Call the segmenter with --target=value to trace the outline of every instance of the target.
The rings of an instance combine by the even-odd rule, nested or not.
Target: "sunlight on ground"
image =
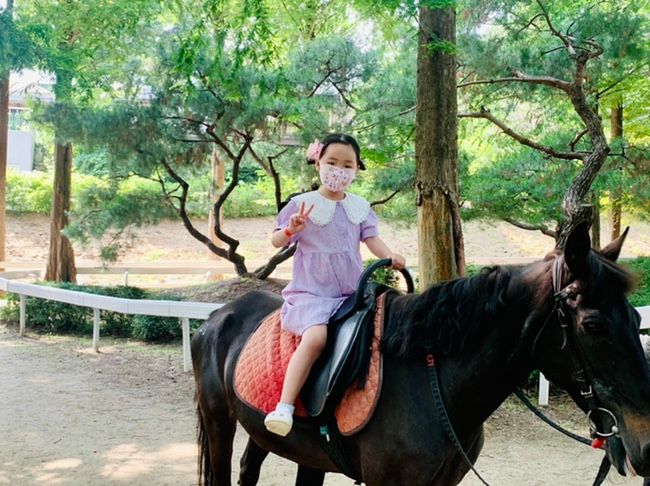
[[[36,375],[29,378],[26,378],[24,381],[28,383],[37,384],[46,384],[53,383],[53,377],[51,376]]]
[[[197,453],[197,446],[193,443],[170,443],[155,451],[146,451],[136,444],[122,444],[113,448],[104,454],[107,463],[100,472],[101,476],[105,477],[113,481],[127,481],[135,479],[139,476],[148,474],[163,467],[178,472],[185,472],[189,475],[196,473],[194,459]]]
[[[66,473],[82,465],[83,461],[77,458],[65,458],[43,463],[31,470],[30,474],[33,479],[34,484],[66,484],[67,480]]]
[[[117,348],[114,346],[101,346],[98,352],[95,351],[93,347],[76,348],[75,351],[80,354],[90,355],[94,356],[98,354],[111,354],[116,352]]]

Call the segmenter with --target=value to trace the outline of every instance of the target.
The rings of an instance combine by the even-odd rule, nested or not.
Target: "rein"
[[[554,306],[534,339],[530,356],[534,356],[538,341],[554,313],[557,317],[563,334],[561,351],[570,346],[578,359],[579,367],[577,374],[580,384],[580,393],[587,405],[590,434],[592,441],[579,436],[561,427],[549,419],[541,412],[520,392],[516,390],[515,395],[536,415],[560,432],[584,444],[588,444],[595,448],[603,448],[605,439],[617,435],[619,431],[617,418],[610,410],[599,406],[591,384],[592,380],[587,372],[586,362],[577,341],[573,324],[575,320],[570,318],[573,314],[567,300],[580,294],[583,289],[583,283],[579,280],[573,280],[562,288],[562,282],[564,275],[564,258],[558,258],[553,262],[552,275]],[[435,405],[445,431],[467,465],[484,485],[489,486],[478,472],[469,458],[453,428],[444,404],[437,376],[434,356],[430,353],[425,356]],[[613,423],[609,432],[599,430],[596,419],[599,414],[611,419]],[[600,484],[601,474],[607,461],[603,461],[599,474],[594,484]]]
[[[427,364],[434,402],[442,423],[444,429],[450,439],[465,462],[483,484],[489,486],[489,485],[478,472],[469,458],[454,430],[448,415],[443,401],[437,376],[437,372],[435,366],[435,361],[433,355],[429,353],[426,358]]]

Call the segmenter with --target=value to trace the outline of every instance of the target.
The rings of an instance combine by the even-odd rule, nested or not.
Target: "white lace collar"
[[[370,204],[363,198],[354,194],[346,193],[346,197],[339,201],[334,201],[327,198],[322,195],[317,191],[313,191],[293,197],[292,199],[299,207],[304,201],[306,209],[314,205],[314,208],[310,214],[309,218],[315,225],[324,226],[330,223],[334,216],[337,203],[341,203],[350,222],[354,224],[359,224],[366,219],[370,210]]]

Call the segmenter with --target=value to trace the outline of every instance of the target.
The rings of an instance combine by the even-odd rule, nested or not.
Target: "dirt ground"
[[[522,230],[503,222],[484,222],[472,221],[463,225],[466,256],[469,263],[480,264],[518,262],[541,258],[555,246],[553,240],[539,232]],[[135,228],[133,245],[121,257],[118,263],[131,262],[145,263],[150,262],[183,262],[187,264],[209,262],[207,250],[185,230],[181,222],[169,220],[155,226]],[[38,269],[38,264],[46,261],[49,238],[49,223],[47,217],[38,215],[16,216],[9,215],[7,219],[7,262],[32,262]],[[270,243],[270,233],[274,227],[274,218],[228,219],[224,225],[225,232],[242,242],[238,250],[252,264],[264,262],[274,251]],[[405,255],[409,266],[417,265],[417,229],[393,223],[380,222],[380,235],[393,249]],[[631,257],[650,254],[650,224],[636,221],[629,222],[631,229],[621,257]],[[76,262],[81,265],[99,265],[98,244],[92,244],[85,248],[75,245]],[[193,223],[199,230],[206,231],[208,221],[198,220]],[[603,223],[603,245],[608,241],[609,228]],[[370,256],[363,246],[364,256]]]
[[[152,346],[134,342],[103,339],[100,354],[92,353],[90,338],[35,336],[20,339],[13,330],[0,327],[0,438],[0,485],[142,485],[175,486],[196,484],[195,418],[192,375],[182,371],[180,346]],[[491,485],[591,485],[603,454],[566,438],[543,424],[516,402],[509,400],[486,422],[487,441],[476,467]],[[270,456],[264,465],[260,485],[283,486],[292,485],[296,466],[276,456]],[[551,415],[576,432],[586,433],[583,419],[563,397],[552,397]],[[233,482],[247,436],[239,430],[235,443]],[[326,479],[327,486],[353,485],[352,481],[339,474],[329,474]],[[606,484],[621,485],[641,484],[640,480],[629,480],[612,474]],[[461,485],[474,486],[481,483],[468,475]]]
[[[19,338],[14,331],[0,326],[0,485],[185,485],[196,484],[196,440],[192,376],[182,372],[180,345],[154,346],[131,341],[102,339],[100,354],[92,353],[90,338],[36,336]],[[591,485],[603,454],[566,438],[544,425],[518,404],[508,400],[486,424],[487,441],[477,467],[491,485]],[[491,261],[517,261],[541,256],[553,246],[549,238],[505,225],[472,223],[465,226],[468,261],[482,264]],[[185,232],[179,223],[166,222],[158,226],[139,230],[136,245],[123,256],[122,262],[207,262],[206,251]],[[33,216],[8,219],[8,262],[43,263],[47,252],[48,228],[47,218]],[[242,240],[242,252],[252,261],[264,260],[271,250],[267,235],[273,223],[271,218],[229,221],[230,232]],[[383,225],[384,239],[407,256],[408,264],[416,265],[415,230],[391,225]],[[265,464],[260,484],[274,486],[293,485],[295,466],[273,455]],[[563,397],[552,397],[549,413],[577,432],[586,433],[583,419]],[[650,226],[636,224],[622,256],[650,255]],[[77,263],[97,265],[97,248],[77,249]],[[235,478],[239,458],[245,444],[245,433],[238,431],[233,461]],[[353,481],[332,473],[325,479],[328,486],[351,485]],[[642,484],[612,474],[605,484]],[[481,484],[469,475],[461,484],[471,486]]]

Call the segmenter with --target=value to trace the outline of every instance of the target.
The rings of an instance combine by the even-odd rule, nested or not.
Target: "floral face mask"
[[[319,174],[322,184],[328,189],[333,192],[341,192],[347,190],[353,180],[356,176],[356,171],[353,169],[347,169],[325,164],[321,164]]]

